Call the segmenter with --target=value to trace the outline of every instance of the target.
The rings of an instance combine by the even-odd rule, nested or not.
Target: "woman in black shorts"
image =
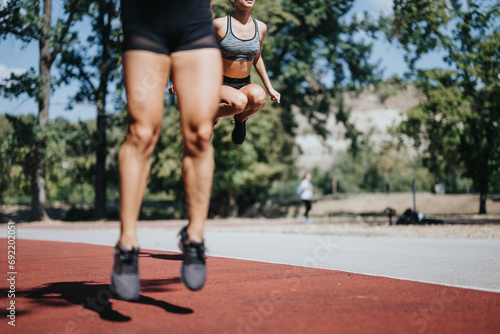
[[[214,33],[209,0],[122,0],[121,4],[124,39],[123,46],[123,64],[128,110],[128,126],[126,138],[119,151],[120,207],[121,233],[115,251],[115,263],[113,269],[111,287],[120,298],[128,300],[138,299],[140,291],[140,283],[137,266],[137,259],[139,254],[136,226],[141,205],[150,171],[150,158],[161,132],[164,104],[164,91],[170,75],[177,89],[183,140],[182,176],[184,181],[186,203],[189,217],[188,225],[180,231],[180,246],[183,251],[184,259],[181,269],[181,279],[190,290],[198,290],[204,285],[206,274],[203,239],[205,221],[207,217],[213,176],[213,149],[210,142],[218,106],[222,72],[221,56]]]

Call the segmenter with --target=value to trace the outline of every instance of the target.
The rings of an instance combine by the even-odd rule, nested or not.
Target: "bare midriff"
[[[251,69],[253,65],[253,61],[235,61],[231,60],[223,59],[223,75],[229,77],[239,79],[245,78],[249,76]]]

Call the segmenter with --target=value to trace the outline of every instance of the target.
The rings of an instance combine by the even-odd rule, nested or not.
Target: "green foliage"
[[[406,114],[406,119],[398,126],[398,131],[413,139],[415,147],[419,149],[424,148],[422,154],[425,166],[433,173],[438,181],[443,179],[447,173],[460,169],[464,166],[458,154],[460,143],[460,133],[463,127],[463,120],[470,111],[470,106],[463,98],[462,93],[456,83],[456,74],[450,71],[434,70],[436,71],[420,71],[417,86],[425,95],[426,101],[411,110]]]
[[[47,173],[47,193],[49,200],[55,201],[57,200],[72,203],[85,203],[93,200],[94,196],[92,189],[94,182],[95,157],[94,153],[96,144],[99,140],[94,122],[72,124],[61,118],[49,121],[42,130],[38,125],[34,116],[14,116],[6,115],[4,119],[7,119],[12,130],[8,130],[0,140],[0,156],[2,156],[0,167],[4,175],[9,177],[2,177],[0,185],[3,189],[6,201],[13,202],[17,199],[30,194],[30,183],[34,165],[32,153],[35,149],[36,142],[44,142],[44,146],[36,146],[36,150],[45,157]],[[116,159],[118,142],[123,136],[123,120],[118,116],[110,120],[116,130],[110,137],[107,144],[111,144],[114,159],[109,162],[109,182],[114,189],[118,188],[116,173],[117,166]],[[0,127],[8,129],[7,125],[0,119]]]
[[[416,181],[417,189],[423,191],[427,191],[431,190],[433,184],[432,179],[420,160],[415,158],[409,158],[408,152],[402,147],[398,147],[388,142],[380,148],[376,150],[368,148],[363,150],[359,155],[355,157],[344,152],[339,153],[336,158],[336,163],[333,170],[336,176],[338,192],[352,193],[363,192],[400,192],[411,191],[412,181]]]
[[[13,130],[5,115],[0,115],[0,176],[0,204],[3,204],[4,200],[4,194],[8,187],[10,179],[10,164],[9,157],[7,153],[8,145],[6,139],[12,132]]]
[[[323,171],[317,167],[315,167],[310,171],[311,175],[311,182],[314,187],[314,195],[324,195],[333,193],[332,175],[331,171]]]
[[[388,141],[379,146],[366,145],[354,156],[348,152],[344,151],[335,153],[335,163],[328,171],[315,167],[310,170],[314,187],[314,196],[333,194],[334,184],[338,193],[352,193],[407,192],[412,190],[412,181],[416,181],[417,191],[429,191],[433,189],[434,181],[432,176],[424,166],[422,160],[406,147],[395,142]],[[269,195],[283,197],[296,197],[296,186],[301,180],[303,175],[292,175],[288,180],[275,182]],[[445,182],[447,189],[457,192],[466,192],[470,187],[468,180],[458,173],[454,175],[449,175]]]
[[[5,202],[4,195],[13,184],[20,181],[19,178],[20,176],[22,181],[22,171],[18,169],[12,168],[12,163],[17,157],[12,156],[11,138],[14,131],[14,128],[9,121],[8,116],[4,115],[0,115],[0,188],[0,204]]]
[[[376,93],[379,97],[381,103],[384,104],[387,100],[389,98],[396,95],[404,89],[406,85],[404,81],[396,75],[376,85]]]
[[[13,132],[13,128],[8,119],[6,115],[0,115],[0,140],[5,139],[6,136]]]
[[[0,39],[5,39],[10,36],[14,36],[18,40],[22,42],[24,47],[31,42],[44,40],[42,44],[48,43],[49,47],[49,54],[45,55],[43,61],[48,63],[49,69],[56,58],[62,50],[78,41],[76,33],[70,30],[74,23],[80,20],[88,11],[89,1],[62,1],[64,17],[59,17],[54,24],[50,27],[50,31],[45,30],[42,9],[43,5],[43,1],[37,0],[29,0],[25,1],[17,0],[10,0],[0,7]],[[4,80],[0,85],[0,92],[6,98],[17,97],[22,94],[26,94],[30,97],[37,98],[42,98],[43,92],[42,86],[46,80],[51,80],[48,78],[43,78],[36,72],[34,68],[30,68],[26,73],[18,74],[11,73],[10,77]]]
[[[6,157],[5,161],[7,162],[4,168],[6,173],[2,175],[8,175],[9,184],[5,188],[8,196],[9,192],[28,194],[31,177],[31,173],[33,168],[33,155],[32,155],[34,144],[35,130],[36,126],[34,117],[30,115],[17,118],[6,114],[7,119],[14,130],[3,138],[2,147],[2,155]]]
[[[79,90],[72,99],[72,103],[90,102],[96,104],[97,108],[101,103],[105,108],[106,98],[109,90],[108,85],[121,79],[121,74],[119,70],[121,63],[121,27],[115,25],[115,21],[119,19],[119,5],[117,1],[111,0],[100,0],[98,1],[91,1],[87,16],[90,20],[92,30],[85,42],[70,45],[61,51],[61,56],[58,62],[58,68],[61,75],[58,82],[67,84],[73,80],[77,80],[79,84]]]
[[[417,60],[419,59],[421,55],[438,47],[445,38],[445,34],[441,31],[441,27],[447,24],[451,19],[448,5],[445,1],[427,0],[420,0],[416,1],[410,0],[394,0],[394,18],[392,24],[392,37],[396,37],[407,51],[405,59],[413,70]]]
[[[20,74],[11,73],[9,78],[2,80],[6,83],[0,85],[0,95],[8,99],[16,98],[22,95],[22,94],[26,94],[30,97],[37,97],[39,92],[38,87],[39,83],[39,79],[35,73],[34,69],[30,68],[27,72]]]
[[[148,185],[148,191],[152,193],[165,192],[176,200],[179,201],[183,200],[183,196],[184,192],[181,174],[182,174],[182,137],[179,118],[179,113],[174,104],[167,104],[165,108],[165,113],[163,121],[163,127],[161,135],[152,157],[151,173]]]
[[[500,32],[498,23],[500,18],[500,8],[496,1],[479,1],[469,0],[465,6],[458,2],[402,0],[394,2],[393,34],[407,51],[407,59],[412,68],[420,56],[439,47],[445,52],[444,60],[453,67],[453,71],[444,72],[439,70],[419,71],[414,72],[419,86],[427,98],[420,106],[412,110],[399,129],[401,133],[413,139],[416,147],[424,150],[427,157],[426,165],[437,178],[443,178],[446,171],[456,173],[463,169],[466,176],[470,177],[481,194],[479,213],[486,213],[486,197],[489,188],[497,186],[496,182],[500,173],[500,162],[498,148],[500,144],[500,84],[498,79],[500,74]]]

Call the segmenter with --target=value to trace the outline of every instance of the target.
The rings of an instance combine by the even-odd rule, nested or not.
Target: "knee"
[[[252,105],[253,106],[261,109],[265,105],[266,101],[266,95],[265,91],[261,88],[259,89],[254,89],[250,92],[248,100]]]
[[[232,108],[235,110],[235,113],[240,113],[245,110],[246,107],[248,103],[248,99],[246,95],[242,93],[239,93],[234,96],[230,103]]]
[[[150,155],[154,149],[158,138],[159,132],[159,128],[142,124],[134,123],[133,124],[129,124],[127,136],[127,141],[135,147],[137,151],[143,154]]]
[[[196,126],[191,126],[187,132],[184,136],[185,140],[184,147],[185,154],[192,156],[195,155],[199,155],[208,152],[210,149],[210,141],[212,136],[213,126],[213,122],[204,122]]]

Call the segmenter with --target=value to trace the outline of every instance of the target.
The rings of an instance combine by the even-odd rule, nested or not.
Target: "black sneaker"
[[[241,122],[236,119],[236,116],[234,116],[234,121],[235,125],[232,134],[232,139],[233,143],[237,146],[239,146],[245,141],[246,135],[246,124],[247,118],[246,120]]]
[[[130,251],[121,245],[117,245],[114,249],[114,265],[111,277],[111,290],[116,294],[118,298],[125,300],[138,300],[140,293],[140,280],[138,272],[138,260],[139,248],[134,248]]]
[[[193,291],[199,290],[203,287],[206,280],[206,265],[204,251],[205,251],[204,242],[200,243],[188,240],[187,231],[187,226],[184,226],[178,234],[179,238],[179,247],[183,253],[183,262],[180,269],[180,276],[181,280],[187,288]]]

